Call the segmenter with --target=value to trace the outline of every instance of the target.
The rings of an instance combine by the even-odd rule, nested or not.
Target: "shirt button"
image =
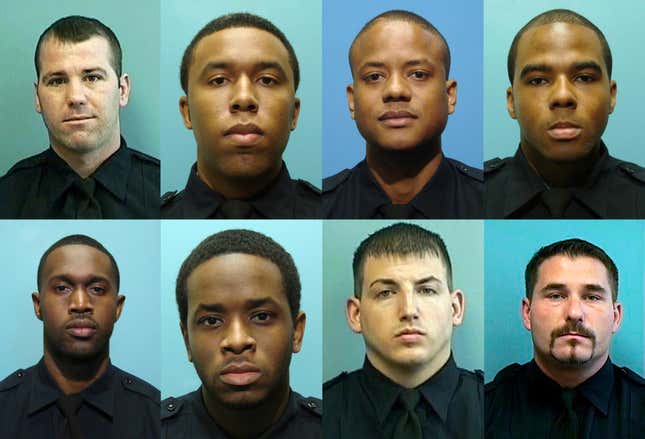
[[[21,378],[24,376],[24,372],[23,371],[19,371],[18,373],[17,371],[17,375],[20,379]]]
[[[126,383],[130,385],[134,382],[133,381],[131,378],[126,378]]]
[[[173,411],[176,409],[176,405],[173,403],[168,403],[167,406],[167,410],[172,412]]]
[[[308,403],[307,401],[307,406],[312,409],[317,407],[317,404],[315,402],[309,401]]]

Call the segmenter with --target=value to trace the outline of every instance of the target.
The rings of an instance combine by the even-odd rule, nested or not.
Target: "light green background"
[[[0,10],[0,25],[2,40],[0,47],[0,69],[2,76],[0,83],[0,100],[3,106],[0,116],[0,131],[3,137],[0,152],[0,175],[4,175],[17,161],[45,150],[49,145],[47,132],[41,117],[34,109],[34,84],[36,77],[34,63],[34,51],[39,36],[48,26],[58,19],[70,15],[82,15],[98,19],[113,30],[120,42],[123,53],[123,72],[130,74],[132,86],[129,105],[121,110],[121,123],[122,133],[131,147],[159,158],[159,4],[157,0],[93,2],[85,0],[58,0],[52,3],[36,0],[19,1],[3,1]]]
[[[330,379],[342,372],[358,369],[362,366],[365,353],[362,335],[353,333],[348,327],[345,316],[345,307],[346,299],[353,294],[353,285],[352,262],[355,249],[370,234],[394,222],[387,221],[338,221],[330,220],[323,223],[323,261],[324,267],[323,290],[323,377],[325,381]],[[467,369],[483,369],[484,361],[483,330],[483,222],[475,220],[462,220],[458,221],[414,221],[413,223],[439,234],[445,242],[451,259],[453,270],[453,286],[465,292],[466,304],[464,323],[453,331],[453,353],[458,366]]]

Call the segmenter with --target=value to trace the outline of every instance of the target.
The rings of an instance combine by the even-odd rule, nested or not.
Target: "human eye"
[[[379,81],[384,78],[384,75],[378,72],[373,72],[367,74],[363,76],[364,81],[370,83],[378,82]]]
[[[375,296],[378,299],[385,299],[390,297],[394,295],[396,293],[392,290],[388,289],[384,289],[377,292]]]
[[[258,323],[269,323],[273,318],[273,314],[269,312],[265,311],[261,311],[256,313],[251,316],[251,320]]]
[[[225,77],[221,76],[216,76],[208,81],[209,84],[216,86],[221,86],[227,83],[227,79]]]
[[[48,79],[46,83],[47,86],[57,87],[66,83],[66,79],[62,77],[53,77],[49,79]]]
[[[99,81],[103,79],[103,76],[97,73],[92,73],[85,76],[85,81],[92,83],[98,82]]]
[[[437,293],[437,292],[434,288],[426,286],[419,288],[419,293],[425,295],[433,295]]]
[[[526,82],[530,85],[537,86],[539,86],[547,84],[547,80],[545,78],[539,77],[535,77],[530,79]]]
[[[267,75],[263,75],[259,77],[258,82],[262,85],[266,86],[270,86],[278,84],[278,80],[275,78],[271,76]]]
[[[576,76],[575,79],[577,82],[588,83],[592,82],[596,79],[595,78],[593,75],[587,74],[580,74]]]
[[[103,295],[107,290],[104,286],[100,285],[92,285],[89,287],[89,291],[96,295]]]
[[[202,317],[198,319],[198,324],[202,326],[209,327],[220,327],[223,322],[223,320],[216,316],[208,315]]]
[[[418,80],[422,80],[427,78],[430,77],[430,73],[426,71],[420,70],[414,70],[410,75],[411,78]]]
[[[550,292],[552,293],[548,293],[546,297],[551,300],[557,301],[563,299],[564,297],[564,295],[562,293],[558,292]]]
[[[600,295],[596,294],[590,294],[586,296],[586,300],[592,302],[597,302],[602,300],[602,298]]]
[[[54,285],[54,290],[59,293],[66,293],[70,291],[71,291],[71,287],[67,284],[63,283],[58,284]]]

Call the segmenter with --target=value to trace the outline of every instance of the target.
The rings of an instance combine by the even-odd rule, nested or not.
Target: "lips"
[[[232,386],[247,386],[257,381],[261,376],[261,370],[252,363],[244,361],[246,362],[238,362],[232,363],[222,369],[220,373],[220,377],[221,381]]]
[[[384,123],[387,126],[395,128],[399,128],[407,126],[413,123],[413,121],[418,117],[412,113],[402,110],[404,111],[388,111],[380,115],[378,119],[379,121]]]
[[[400,330],[395,334],[395,338],[399,340],[405,344],[411,344],[419,342],[425,337],[426,332],[422,329],[411,327],[413,328],[404,328]]]
[[[263,130],[252,122],[247,124],[237,124],[224,131],[224,136],[232,141],[234,144],[242,146],[251,146],[257,144],[262,138],[264,134]]]
[[[73,336],[77,338],[91,338],[96,332],[97,326],[95,322],[90,319],[75,319],[66,325],[65,329]]]
[[[560,121],[553,124],[548,128],[547,133],[552,139],[562,141],[566,141],[576,139],[582,133],[582,128],[576,124],[568,121]]]
[[[73,123],[71,124],[78,123],[82,123],[95,118],[94,116],[88,115],[75,115],[67,118],[62,121],[65,123]]]

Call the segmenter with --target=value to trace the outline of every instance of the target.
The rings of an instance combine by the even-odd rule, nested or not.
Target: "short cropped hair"
[[[440,39],[444,47],[444,51],[443,61],[447,80],[449,74],[451,61],[450,49],[446,40],[439,30],[435,27],[427,20],[421,16],[412,12],[404,10],[391,10],[380,14],[369,21],[365,24],[356,36],[353,41],[348,52],[348,56],[349,64],[353,75],[354,71],[352,61],[352,52],[355,45],[360,36],[376,24],[377,20],[396,21],[402,21],[419,25],[426,30]]]
[[[182,88],[187,95],[188,91],[189,70],[193,60],[194,49],[203,38],[216,32],[230,28],[256,28],[270,33],[279,39],[287,50],[289,58],[289,62],[294,76],[294,91],[298,88],[300,77],[298,61],[294,49],[282,31],[276,27],[273,23],[262,17],[248,13],[231,13],[216,18],[205,25],[194,37],[185,50],[182,59],[180,69],[180,81]]]
[[[531,301],[534,288],[537,282],[538,272],[539,268],[544,261],[552,257],[560,255],[566,256],[570,258],[583,257],[591,257],[601,262],[606,267],[609,282],[612,292],[612,299],[615,303],[618,293],[618,270],[614,262],[608,254],[601,248],[587,241],[580,239],[574,238],[556,242],[541,248],[535,253],[527,265],[525,272],[525,279],[526,297]]]
[[[573,11],[565,9],[556,9],[543,12],[532,19],[518,31],[513,40],[508,54],[507,65],[509,80],[512,86],[514,76],[518,45],[521,38],[526,31],[538,26],[556,23],[565,23],[581,25],[590,29],[596,34],[601,44],[603,55],[609,78],[611,78],[612,70],[612,55],[607,41],[601,30],[585,17]]]
[[[80,234],[74,234],[61,238],[49,247],[42,255],[37,270],[37,283],[38,289],[40,292],[43,272],[48,256],[56,249],[64,246],[73,245],[83,245],[91,247],[105,254],[109,259],[111,263],[112,272],[115,282],[116,292],[118,293],[120,286],[120,273],[115,259],[111,253],[98,241],[88,236]]]
[[[425,257],[429,255],[438,257],[442,261],[446,271],[448,291],[453,291],[452,270],[450,258],[445,244],[440,236],[419,226],[407,223],[397,223],[381,229],[367,237],[355,251],[353,261],[354,285],[354,294],[357,299],[361,297],[364,269],[365,263],[368,257],[399,256],[411,256]]]
[[[284,291],[288,301],[292,318],[294,322],[300,308],[301,286],[299,275],[292,257],[282,246],[269,237],[255,231],[240,229],[233,229],[220,232],[207,237],[196,247],[192,251],[182,264],[176,280],[176,299],[181,323],[185,326],[187,319],[188,298],[187,279],[196,268],[214,257],[219,256],[238,253],[258,256],[268,260],[277,266],[281,274]]]
[[[111,52],[111,58],[110,63],[119,79],[122,73],[122,52],[120,44],[116,36],[112,30],[97,19],[74,15],[62,18],[56,21],[47,28],[40,36],[37,43],[34,58],[35,67],[38,79],[40,72],[40,62],[39,58],[41,46],[46,39],[53,38],[64,43],[78,43],[83,42],[95,36],[99,36],[105,38],[109,45]]]

